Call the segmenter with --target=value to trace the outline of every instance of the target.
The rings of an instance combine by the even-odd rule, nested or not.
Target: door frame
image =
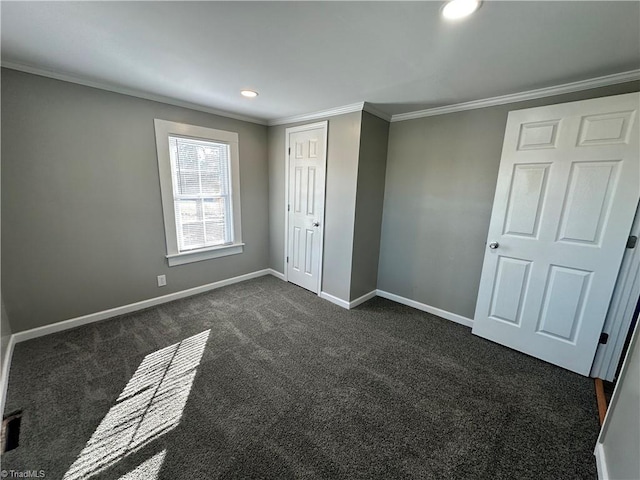
[[[600,378],[607,381],[614,381],[617,370],[621,360],[624,346],[634,315],[640,292],[640,245],[636,245],[633,249],[627,249],[624,255],[618,275],[618,279],[616,283],[603,328],[603,332],[609,334],[608,343],[598,345],[591,369],[590,376],[594,378]],[[639,201],[634,221],[629,234],[640,238],[640,203]]]
[[[284,152],[285,160],[285,179],[284,212],[285,220],[283,270],[284,272],[284,280],[288,282],[288,266],[287,257],[289,254],[289,212],[288,208],[289,202],[290,172],[290,142],[289,138],[291,133],[294,133],[321,128],[324,133],[324,145],[322,162],[325,173],[325,180],[323,200],[323,208],[322,217],[320,220],[320,239],[318,281],[318,286],[316,294],[320,295],[322,288],[323,260],[324,256],[324,240],[326,209],[327,162],[328,152],[328,120],[292,127],[285,128],[285,148]]]

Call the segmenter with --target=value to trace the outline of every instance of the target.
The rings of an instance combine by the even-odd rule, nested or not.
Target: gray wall
[[[386,168],[389,122],[363,111],[361,130],[356,199],[350,300],[356,299],[376,289],[377,285],[379,256]]]
[[[7,346],[12,332],[11,328],[5,308],[4,301],[0,293],[0,337],[1,341],[0,356],[0,373],[5,361],[5,356],[8,352],[7,351]]]
[[[282,272],[284,251],[285,126],[267,127],[18,72],[2,69],[2,271],[4,300],[14,333],[270,267]],[[380,195],[385,188],[377,286],[381,289],[471,318],[474,310],[506,119],[509,110],[640,90],[639,82],[632,83],[510,105],[394,123],[389,128],[386,174],[381,174],[388,124],[366,113],[356,112],[329,118],[323,291],[348,301],[368,292],[374,287]],[[247,245],[244,254],[167,268],[153,125],[153,117],[235,131],[240,135],[243,237]],[[167,274],[168,287],[157,288],[156,275]]]
[[[267,128],[262,126],[10,70],[2,69],[2,293],[14,333],[24,330],[248,273],[268,267],[269,223],[267,149]],[[243,254],[168,268],[167,264],[153,121],[157,118],[239,132],[243,240],[247,243]],[[155,277],[166,273],[168,285],[158,289]]]
[[[6,311],[2,294],[1,283],[1,275],[0,278],[0,371],[1,373],[6,360],[5,355],[8,353],[7,348],[12,332],[9,320]],[[4,398],[0,398],[0,412],[3,412]],[[0,377],[0,385],[4,385],[4,379]],[[0,232],[2,231],[0,222]],[[1,194],[0,196],[0,205],[1,203]],[[1,253],[0,255],[0,261],[1,259]],[[2,395],[1,391],[0,395]],[[1,192],[1,185],[0,190]]]
[[[0,316],[1,320],[0,331],[1,342],[0,353],[0,386],[6,385],[8,378],[4,377],[4,371],[5,365],[10,365],[11,358],[9,357],[8,344],[12,333],[4,305],[1,293],[0,294],[0,302],[1,312]],[[5,400],[5,389],[0,387],[0,412],[4,412]],[[9,372],[7,369],[7,377]]]
[[[1,275],[0,278],[0,385],[4,385],[6,380],[2,376],[3,368],[8,359],[8,353],[7,348],[12,332],[9,320],[6,311],[2,294],[1,283]],[[0,390],[0,412],[4,412],[4,392]],[[2,229],[0,221],[0,238]],[[0,255],[0,267],[1,265],[1,253]],[[1,204],[1,193],[0,195],[0,206]],[[1,190],[1,184],[0,186],[0,192]]]
[[[390,127],[378,283],[378,288],[401,296],[469,318],[473,318],[498,170],[504,131],[508,112],[512,110],[630,92],[640,90],[640,81],[512,104],[393,123]]]
[[[278,272],[284,273],[285,224],[285,195],[286,183],[285,170],[286,166],[285,151],[285,126],[273,126],[268,128],[268,166],[269,188],[269,267]]]
[[[345,300],[350,299],[351,268],[356,198],[361,120],[361,111],[328,118],[328,137],[323,271],[322,291]],[[269,197],[270,221],[270,267],[279,272],[283,272],[284,265],[285,217],[285,171],[286,165],[284,152],[286,128],[319,121],[319,120],[269,127],[269,177],[270,193]]]

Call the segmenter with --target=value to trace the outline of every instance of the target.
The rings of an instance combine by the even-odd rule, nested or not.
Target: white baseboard
[[[346,309],[350,309],[354,308],[359,305],[376,296],[377,291],[374,290],[352,301],[347,301],[323,291],[319,293],[320,298],[327,300],[341,307]]]
[[[177,292],[106,310],[36,328],[16,333],[13,336],[16,343],[58,332],[121,315],[133,312],[205,292],[251,279],[271,274],[272,269],[265,269],[235,277]]]
[[[285,275],[273,269],[267,269],[269,270],[269,274],[283,281],[285,281]]]
[[[607,480],[610,478],[608,472],[606,461],[606,458],[602,443],[598,442],[596,445],[594,453],[596,460],[598,479],[601,480]]]
[[[466,317],[431,306],[394,294],[381,290],[377,290],[377,295],[379,296],[417,309],[446,319],[466,326],[471,328],[473,325],[473,320]]]
[[[2,376],[0,388],[6,388],[9,367],[14,345],[17,343],[114,317],[195,295],[240,282],[267,275],[271,275],[284,281],[284,274],[269,268],[181,291],[102,311],[13,334],[10,339],[2,369]],[[381,290],[374,290],[350,302],[337,297],[326,292],[320,292],[320,297],[346,309],[354,308],[372,298],[376,295],[444,318],[469,327],[473,326],[473,321],[465,317]]]
[[[10,335],[9,341],[5,350],[2,354],[3,355],[2,362],[2,368],[0,382],[0,416],[4,415],[4,411],[7,391],[10,366],[13,352],[16,341],[14,335]]]
[[[347,308],[351,309],[356,307],[367,301],[372,298],[374,298],[377,294],[377,290],[374,290],[356,299],[349,302],[349,307]]]
[[[417,309],[463,325],[471,328],[473,325],[473,320],[454,313],[450,312],[431,306],[394,294],[381,290],[374,290],[350,302],[323,291],[318,296],[345,309],[352,309],[359,305],[376,296],[388,299]]]
[[[319,295],[319,297],[329,301],[343,308],[348,309],[349,309],[349,302],[327,293],[323,291],[321,291]]]

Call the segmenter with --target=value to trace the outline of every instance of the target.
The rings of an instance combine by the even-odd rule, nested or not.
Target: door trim
[[[324,147],[322,160],[325,171],[325,187],[323,201],[323,214],[321,219],[320,232],[320,253],[318,275],[318,288],[315,294],[320,295],[322,288],[323,260],[324,254],[324,236],[326,201],[326,190],[327,178],[326,174],[328,153],[327,149],[328,145],[328,121],[325,120],[320,122],[292,127],[285,128],[285,148],[284,152],[285,160],[285,187],[284,204],[285,226],[283,267],[284,275],[284,280],[288,282],[288,266],[287,261],[289,242],[289,213],[288,209],[289,201],[289,177],[290,163],[289,154],[290,142],[289,138],[291,133],[295,133],[308,130],[312,130],[322,128],[324,132]]]
[[[640,245],[636,245],[631,251],[627,250],[624,254],[616,283],[603,328],[603,332],[608,333],[609,337],[607,344],[599,344],[596,351],[590,374],[591,377],[598,378],[608,381],[614,381],[617,370],[621,360],[624,346],[634,315],[640,292]],[[640,236],[640,201],[637,208],[635,219],[629,235]]]

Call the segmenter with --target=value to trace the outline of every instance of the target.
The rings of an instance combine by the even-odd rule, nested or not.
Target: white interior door
[[[640,105],[640,93],[616,96],[510,112],[508,119],[474,321],[473,333],[584,375],[588,375],[595,353],[640,194],[640,166],[638,136],[638,112]]]
[[[288,181],[287,212],[287,245],[286,262],[287,280],[316,293],[320,291],[324,218],[325,192],[327,122],[287,129]]]

